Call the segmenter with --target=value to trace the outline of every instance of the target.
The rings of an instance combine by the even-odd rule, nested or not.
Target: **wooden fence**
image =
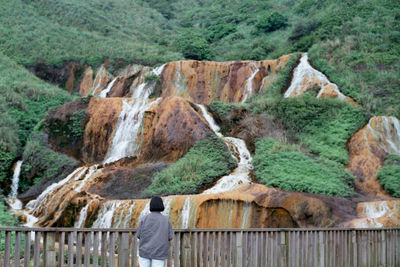
[[[336,229],[251,229],[207,230],[201,229],[175,230],[174,237],[170,244],[169,256],[166,266],[201,267],[199,266],[212,267],[222,266],[226,267],[275,266],[287,267],[298,266],[355,266],[400,266],[400,228],[368,229]],[[10,266],[137,266],[137,258],[138,244],[135,234],[135,229],[85,229],[63,228],[0,228],[1,265]]]

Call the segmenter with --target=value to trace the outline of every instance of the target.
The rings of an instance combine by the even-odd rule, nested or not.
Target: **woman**
[[[142,218],[137,229],[137,237],[139,240],[139,267],[163,267],[166,259],[168,258],[169,241],[172,240],[173,234],[172,226],[167,216],[162,215],[161,213],[164,209],[163,200],[159,197],[153,197],[150,202],[150,214],[149,214]]]

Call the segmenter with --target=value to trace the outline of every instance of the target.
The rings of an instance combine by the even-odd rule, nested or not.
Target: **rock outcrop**
[[[315,91],[317,94],[317,98],[338,98],[346,101],[353,105],[359,106],[354,100],[349,97],[345,96],[339,89],[337,85],[329,81],[327,77],[322,73],[312,67],[308,61],[308,56],[306,52],[302,56],[298,65],[294,70],[292,81],[289,87],[285,93],[283,97],[295,97],[303,94],[309,91]]]
[[[349,163],[346,167],[357,177],[356,182],[357,188],[363,192],[371,196],[389,197],[380,184],[376,177],[377,170],[382,167],[384,160],[388,153],[400,154],[400,123],[395,117],[389,117],[377,116],[370,119],[367,125],[355,133],[348,143],[349,157]]]

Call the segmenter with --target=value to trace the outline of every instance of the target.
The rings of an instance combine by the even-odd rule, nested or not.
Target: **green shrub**
[[[389,193],[394,197],[400,197],[400,155],[391,154],[386,157],[386,158],[384,162],[384,166],[380,169],[379,169],[377,173],[377,177],[385,190]]]
[[[255,26],[258,32],[271,32],[277,30],[278,30],[287,26],[287,18],[281,14],[277,12],[273,12],[273,13],[266,14],[261,17],[257,22]]]
[[[193,194],[198,193],[201,188],[212,183],[217,178],[230,173],[236,165],[228,149],[222,140],[218,137],[214,135],[196,142],[186,155],[167,168],[156,174],[152,183],[143,193],[144,196],[166,195],[177,194]]]
[[[32,133],[25,147],[23,154],[24,163],[22,167],[20,181],[20,185],[21,191],[25,191],[31,186],[38,183],[43,180],[48,181],[56,179],[63,179],[74,169],[80,164],[77,161],[65,155],[52,150],[47,143],[47,136],[42,130]]]
[[[348,183],[352,181],[353,177],[348,171],[344,170],[343,166],[334,162],[324,159],[314,159],[302,153],[297,146],[281,144],[271,138],[266,138],[256,143],[256,151],[253,159],[253,163],[255,171],[255,177],[261,183],[271,187],[277,187],[283,190],[313,193],[318,194],[323,194],[335,196],[349,196],[353,192]]]
[[[387,165],[389,166],[385,166],[378,171],[377,176],[384,189],[394,197],[400,197],[400,165]]]

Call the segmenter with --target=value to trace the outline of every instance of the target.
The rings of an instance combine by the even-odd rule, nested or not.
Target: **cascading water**
[[[308,59],[308,54],[304,53],[301,58],[299,65],[295,68],[291,84],[285,93],[283,97],[290,97],[299,96],[314,85],[318,85],[321,88],[318,93],[317,98],[320,98],[325,91],[328,87],[335,91],[339,99],[345,99],[346,97],[339,90],[336,84],[330,82],[326,76],[322,73],[316,70],[309,64]],[[318,84],[315,82],[318,81]]]
[[[120,201],[109,201],[105,203],[104,203],[99,212],[97,218],[94,222],[92,226],[92,228],[111,228],[112,226],[113,219],[114,213],[121,203]]]
[[[181,212],[182,224],[182,228],[185,229],[189,228],[190,211],[191,209],[191,200],[189,196],[188,196],[185,201],[184,205]]]
[[[17,199],[19,183],[20,172],[21,170],[21,166],[23,162],[24,161],[20,160],[16,163],[12,180],[11,191],[9,195],[8,194],[7,202],[13,210],[18,210],[22,209],[22,202]]]
[[[256,66],[254,62],[251,62],[250,65],[254,69],[250,77],[247,79],[245,88],[245,92],[243,95],[242,103],[244,103],[249,96],[253,93],[253,81],[257,73],[259,72],[259,68]]]
[[[105,163],[110,163],[118,160],[122,158],[132,156],[136,154],[140,144],[136,141],[140,131],[140,129],[145,111],[160,100],[159,98],[152,102],[148,103],[148,99],[154,88],[154,86],[149,86],[144,82],[139,85],[133,93],[131,101],[123,100],[123,107],[119,117],[111,147],[104,162]],[[161,73],[164,65],[152,71],[154,73]]]
[[[84,222],[86,221],[87,216],[87,212],[90,205],[90,201],[89,203],[87,203],[85,207],[81,209],[78,220],[75,222],[74,227],[77,228],[82,228],[84,226]]]
[[[45,204],[49,199],[52,195],[53,192],[60,188],[76,175],[79,174],[79,178],[85,172],[86,168],[87,167],[80,167],[75,170],[65,178],[59,182],[58,183],[54,183],[48,187],[35,199],[30,201],[25,207],[33,211],[45,205]]]
[[[97,71],[93,86],[92,87],[89,94],[94,95],[96,91],[100,88],[101,84],[101,80],[102,74],[105,70],[104,66],[102,65],[101,65],[99,70]]]
[[[251,164],[252,159],[244,141],[240,139],[231,137],[225,137],[219,132],[220,128],[215,122],[213,118],[208,113],[203,105],[198,105],[202,112],[203,117],[205,118],[209,125],[216,135],[222,138],[229,148],[233,157],[238,161],[238,167],[230,174],[219,179],[215,185],[211,188],[203,192],[203,194],[219,193],[233,190],[238,188],[242,185],[251,183],[249,176],[250,172],[253,167]],[[238,158],[237,158],[233,155],[238,155]]]
[[[114,78],[108,85],[105,89],[100,92],[99,97],[106,98],[108,93],[109,93],[114,84],[117,79],[118,78]]]
[[[367,128],[379,145],[385,152],[400,155],[400,121],[396,118],[391,116],[389,117],[382,116],[380,117],[374,117],[370,119],[368,123]],[[367,137],[364,138],[368,141]]]

